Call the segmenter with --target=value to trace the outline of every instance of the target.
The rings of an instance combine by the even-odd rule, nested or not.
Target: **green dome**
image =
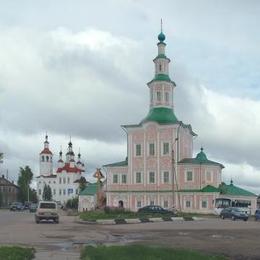
[[[196,159],[200,162],[202,162],[200,163],[204,162],[208,161],[206,154],[203,152],[203,148],[201,148],[201,151],[197,154]]]
[[[161,42],[163,42],[165,39],[166,38],[164,34],[163,33],[162,31],[158,36],[158,40]]]

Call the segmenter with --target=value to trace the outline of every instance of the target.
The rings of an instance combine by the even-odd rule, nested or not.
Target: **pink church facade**
[[[149,89],[150,97],[150,110],[148,114],[140,123],[133,125],[122,125],[127,134],[127,157],[125,161],[104,165],[107,173],[107,182],[106,189],[107,205],[112,206],[117,206],[122,202],[124,207],[134,211],[146,205],[159,205],[165,208],[170,208],[174,207],[185,212],[191,212],[212,213],[214,210],[214,202],[220,195],[218,188],[221,183],[221,176],[224,166],[217,162],[209,161],[202,148],[195,158],[192,158],[193,152],[193,140],[196,135],[193,131],[191,125],[185,124],[177,119],[174,113],[174,97],[175,83],[169,78],[169,66],[170,60],[165,54],[165,35],[161,32],[158,37],[158,56],[153,60],[155,65],[155,74],[154,79],[147,84]]]

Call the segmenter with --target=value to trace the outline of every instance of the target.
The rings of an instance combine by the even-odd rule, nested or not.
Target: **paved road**
[[[198,249],[210,253],[222,253],[231,257],[231,259],[260,259],[260,245],[259,241],[260,233],[260,222],[248,221],[249,222],[214,219],[210,219],[202,221],[171,222],[155,223],[120,225],[90,225],[78,224],[75,217],[61,216],[60,220],[60,224],[44,223],[37,225],[34,221],[33,214],[26,212],[12,212],[0,210],[0,244],[17,244],[36,247],[37,251],[36,259],[40,260],[51,259],[78,259],[80,248],[85,245],[98,244],[116,244],[139,243],[154,245],[161,245],[182,248]]]

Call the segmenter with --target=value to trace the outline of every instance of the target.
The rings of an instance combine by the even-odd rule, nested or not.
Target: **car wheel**
[[[235,221],[237,219],[233,216],[232,215],[232,220]]]
[[[247,221],[249,219],[244,219],[244,221]]]

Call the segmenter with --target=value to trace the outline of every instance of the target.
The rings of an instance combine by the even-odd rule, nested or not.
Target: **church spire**
[[[147,116],[143,119],[141,123],[149,121],[154,121],[160,123],[167,124],[165,123],[174,124],[179,122],[174,113],[174,108],[173,95],[175,86],[176,86],[174,82],[170,79],[169,74],[169,67],[170,59],[166,56],[165,51],[166,44],[165,41],[166,37],[163,32],[162,23],[161,19],[161,30],[158,36],[159,41],[157,44],[158,50],[158,54],[153,61],[155,65],[155,74],[153,79],[149,82],[147,84],[150,90],[150,110]]]

